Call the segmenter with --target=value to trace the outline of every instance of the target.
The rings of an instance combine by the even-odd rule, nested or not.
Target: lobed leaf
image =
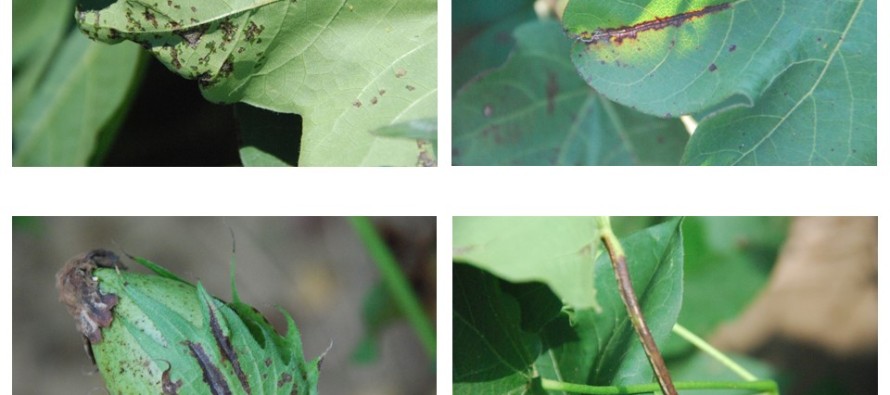
[[[204,1],[166,0],[150,3],[133,0],[119,0],[109,6],[78,10],[77,17],[81,27],[90,37],[109,42],[132,40],[143,45],[171,70],[187,78],[197,79],[206,98],[211,101],[225,103],[243,102],[267,110],[300,115],[302,119],[302,138],[299,156],[299,165],[415,165],[423,151],[413,141],[381,138],[368,132],[386,125],[436,115],[436,0],[389,0],[372,2],[273,0]],[[267,158],[254,145],[245,157],[263,164],[290,163],[298,154],[283,155],[278,152]]]
[[[264,394],[317,394],[318,361],[304,361],[299,333],[292,319],[285,313],[288,323],[288,334],[280,336],[258,311],[238,301],[227,304],[209,295],[200,282],[196,287],[170,275],[164,268],[159,277],[125,272],[119,273],[112,269],[98,269],[93,272],[100,280],[101,292],[117,294],[120,301],[114,309],[113,325],[103,331],[104,341],[92,345],[95,358],[111,393],[241,393]]]

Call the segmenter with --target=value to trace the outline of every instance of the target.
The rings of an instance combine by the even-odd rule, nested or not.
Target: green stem
[[[359,236],[362,240],[381,273],[384,282],[401,310],[405,315],[420,339],[429,356],[435,362],[436,354],[436,337],[434,328],[426,316],[420,302],[414,293],[391,251],[380,236],[371,221],[366,217],[351,217],[350,221]]]
[[[652,393],[661,389],[658,383],[653,383],[636,385],[616,386],[592,386],[567,383],[545,379],[542,379],[543,389],[551,391],[561,391],[582,394],[607,395],[618,395]],[[706,390],[704,389],[729,390],[733,389],[740,390],[749,390],[753,392],[763,392],[778,393],[776,382],[768,380],[761,381],[733,382],[699,381],[678,382],[674,383],[675,387],[680,390]]]
[[[673,328],[673,332],[691,343],[723,364],[745,380],[752,381],[757,380],[756,376],[737,363],[702,339],[679,324],[675,324]]]

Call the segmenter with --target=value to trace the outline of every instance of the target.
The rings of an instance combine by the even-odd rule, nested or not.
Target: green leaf
[[[508,15],[516,13],[523,9],[531,9],[533,4],[533,0],[510,0],[488,1],[458,0],[453,1],[453,28],[456,32],[493,22],[501,19]]]
[[[373,131],[372,134],[385,137],[408,138],[422,140],[437,141],[437,119],[433,118],[426,119],[418,119],[390,125],[384,126]]]
[[[183,393],[317,394],[318,361],[304,362],[299,334],[290,316],[284,313],[288,323],[288,333],[281,337],[256,310],[238,301],[228,305],[209,295],[200,283],[196,287],[178,279],[164,268],[160,268],[161,277],[106,269],[96,269],[92,272],[99,280],[101,293],[117,295],[118,302],[113,311],[113,325],[102,330],[103,340],[92,345],[97,364],[111,393],[166,393],[171,389]]]
[[[689,217],[684,220],[683,226],[685,258],[683,307],[678,321],[695,334],[706,337],[722,323],[735,317],[744,310],[765,284],[777,256],[787,225],[787,219],[774,217]],[[666,358],[687,352],[694,347],[682,338],[674,336],[661,349]],[[714,302],[719,295],[719,302]]]
[[[415,142],[420,150],[417,159],[417,166],[428,167],[432,167],[437,166],[437,132],[438,130],[436,118],[422,118],[384,126],[370,132],[375,136],[406,139],[410,139]]]
[[[13,67],[13,120],[18,119],[22,110],[30,100],[41,79],[50,63],[58,45],[64,38],[68,25],[66,21],[70,18],[71,0],[13,0],[13,11],[12,55]]]
[[[138,46],[130,43],[114,47],[110,47],[92,42],[75,31],[70,34],[49,67],[38,89],[21,111],[21,117],[15,120],[13,134],[14,146],[13,163],[18,166],[83,166],[102,155],[104,146],[118,125],[138,82],[142,63]]]
[[[582,81],[567,56],[571,43],[557,22],[537,21],[524,24],[514,31],[516,47],[505,65],[475,80],[457,93],[453,105],[453,121],[454,133],[452,157],[456,165],[598,165],[677,164],[688,136],[677,120],[663,120],[640,114],[604,99]]]
[[[563,303],[553,292],[547,285],[538,282],[528,283],[518,283],[502,282],[501,287],[503,291],[511,295],[519,304],[521,311],[521,328],[525,331],[531,333],[538,333],[543,327],[561,314],[568,311],[563,310]]]
[[[600,385],[638,384],[651,382],[652,372],[620,297],[608,255],[601,251],[596,257],[590,256],[587,264],[594,266],[598,275],[594,277],[602,311],[587,308],[561,315],[557,295],[539,283],[513,284],[498,280],[489,273],[465,264],[454,264],[454,387],[456,393],[502,394],[535,392],[535,383],[544,378],[579,384]],[[628,258],[630,274],[648,324],[656,341],[661,345],[667,339],[679,313],[683,290],[683,243],[678,219],[654,226],[622,239]],[[542,222],[537,223],[549,235],[535,240],[514,239],[514,249],[528,253],[547,246],[557,240],[571,237],[577,230]],[[471,230],[463,218],[455,218],[455,246],[459,234]]]
[[[339,166],[364,165],[414,166],[422,150],[412,141],[376,137],[368,132],[382,126],[436,115],[436,0],[390,0],[371,2],[272,0],[209,1],[195,2],[172,0],[149,4],[134,1],[120,0],[107,8],[82,10],[77,14],[81,27],[91,37],[110,42],[128,39],[145,45],[167,67],[185,77],[198,79],[204,95],[210,101],[228,103],[241,102],[276,112],[298,114],[302,117],[302,140],[300,144],[299,164]]]
[[[668,0],[612,2],[577,0],[570,2],[564,17],[565,28],[576,39],[571,57],[584,79],[596,90],[611,99],[650,114],[669,117],[695,113],[701,121],[684,155],[685,164],[740,165],[875,165],[876,161],[876,92],[875,1],[734,1],[708,0],[694,3]],[[622,27],[639,32],[619,38],[604,38],[603,32]]]
[[[594,279],[604,274],[598,271],[595,277],[591,263],[596,256],[600,241],[595,220],[591,217],[455,217],[453,225],[453,260],[472,264],[510,282],[522,282],[539,281],[549,286],[564,303],[576,309],[598,307]],[[612,277],[609,273],[606,278]]]
[[[596,287],[602,309],[601,313],[588,309],[576,311],[572,323],[567,319],[559,319],[548,324],[541,333],[545,351],[538,357],[535,366],[543,378],[588,385],[622,385],[652,382],[653,373],[619,294],[608,254],[598,254],[596,261]],[[676,219],[649,228],[620,240],[626,253],[630,275],[646,321],[657,344],[661,345],[665,343],[679,314],[683,296],[683,243],[680,228],[680,220]]]
[[[500,289],[497,278],[472,266],[456,264],[454,268],[454,305],[453,309],[454,351],[453,394],[522,394],[530,386],[533,374],[531,366],[537,352],[534,338],[520,329],[520,312],[516,301]]]
[[[459,47],[455,50],[452,68],[452,95],[456,94],[460,88],[477,76],[503,64],[513,48],[515,44],[513,32],[517,27],[526,22],[534,20],[536,16],[531,7],[525,7],[513,13],[495,21],[480,32],[472,31],[466,34],[477,33],[468,37],[468,41]],[[474,1],[473,4],[484,5],[492,5],[497,3]]]

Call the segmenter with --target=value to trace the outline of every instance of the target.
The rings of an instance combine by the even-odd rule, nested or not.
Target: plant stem
[[[378,233],[371,221],[366,217],[350,217],[350,221],[359,236],[367,248],[373,260],[377,264],[386,285],[399,307],[419,337],[430,358],[435,362],[436,356],[436,337],[434,328],[426,316],[420,302],[414,293],[392,253]]]
[[[673,332],[685,339],[726,366],[746,381],[754,381],[758,379],[755,376],[743,367],[718,350],[702,339],[679,324],[675,324],[673,328]]]
[[[608,217],[598,217],[598,225],[602,240],[608,252],[617,281],[621,297],[655,374],[662,392],[667,395],[677,395],[677,391],[673,384],[668,370],[646,323],[633,288],[628,269],[625,255],[619,241],[612,231]]]
[[[554,391],[562,391],[583,394],[606,395],[617,395],[651,393],[660,390],[660,383],[655,383],[621,386],[592,386],[577,384],[567,383],[546,379],[542,379],[542,385],[545,390]],[[774,381],[768,380],[760,381],[734,382],[706,381],[699,381],[677,382],[675,388],[683,390],[702,390],[706,389],[727,390],[733,389],[740,390],[749,390],[753,392],[761,392],[778,393],[777,385]]]

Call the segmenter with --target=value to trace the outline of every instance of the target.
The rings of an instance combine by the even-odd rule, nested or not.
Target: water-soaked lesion
[[[729,3],[722,3],[724,4],[710,5],[698,10],[694,10],[671,16],[663,17],[657,17],[652,20],[646,21],[629,26],[625,26],[614,28],[597,29],[593,31],[585,31],[575,34],[569,33],[570,37],[575,40],[590,44],[595,44],[601,41],[610,41],[620,45],[625,39],[636,39],[638,34],[644,32],[649,31],[660,30],[670,26],[678,27],[687,22],[693,19],[728,9],[732,5]]]

